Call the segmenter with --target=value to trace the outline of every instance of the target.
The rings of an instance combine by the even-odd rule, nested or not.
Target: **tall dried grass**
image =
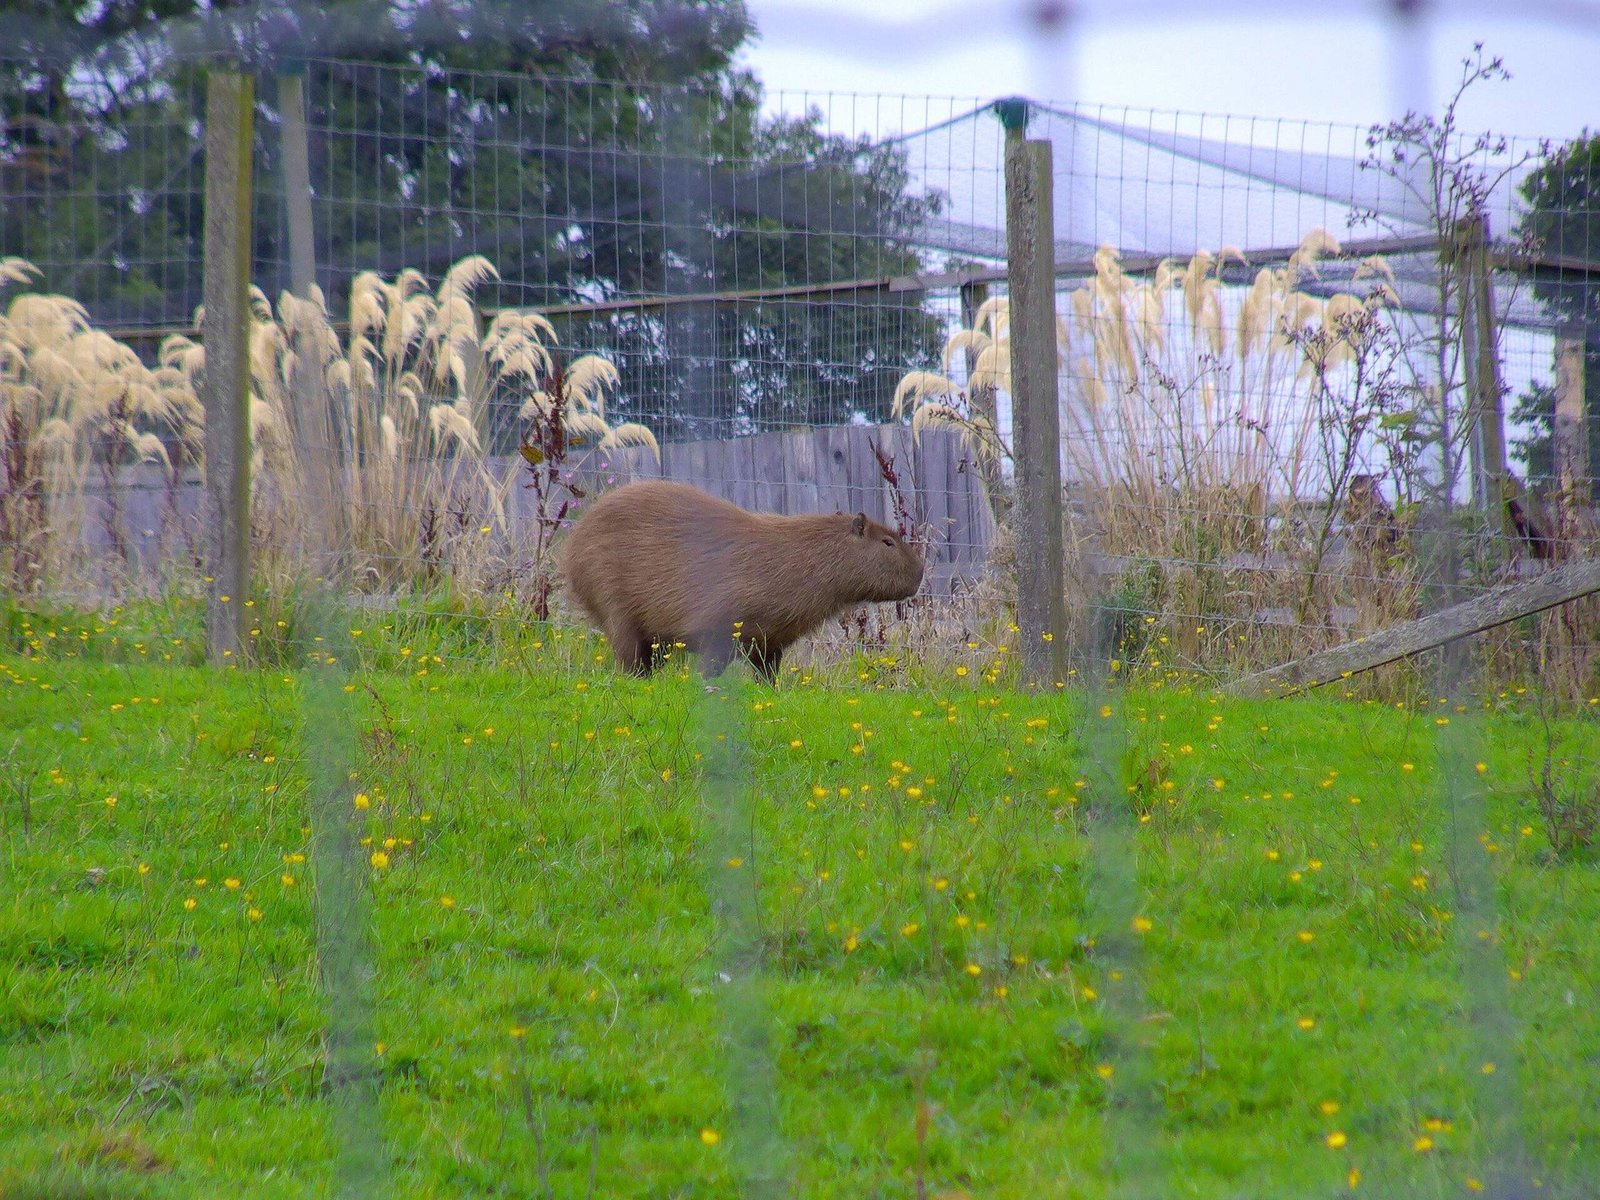
[[[1387,310],[1395,300],[1386,263],[1369,258],[1353,274],[1366,286],[1322,299],[1301,288],[1339,244],[1323,230],[1313,230],[1283,266],[1260,268],[1247,288],[1225,286],[1222,269],[1245,258],[1236,248],[1163,262],[1147,278],[1127,275],[1112,247],[1097,252],[1094,275],[1070,293],[1057,325],[1064,469],[1074,516],[1067,531],[1078,579],[1071,602],[1104,588],[1125,649],[1168,663],[1258,662],[1339,638],[1341,625],[1376,626],[1407,610],[1415,598],[1404,527],[1382,492],[1408,501],[1415,454],[1407,417],[1416,401],[1394,368],[1399,342]],[[973,397],[987,390],[1010,392],[1011,374],[1007,300],[994,297],[945,346],[943,372],[910,372],[894,398],[918,430],[931,423],[957,426],[980,455],[1009,460],[1010,448]],[[1362,539],[1366,515],[1347,510],[1357,483],[1367,503],[1385,509],[1384,537]],[[949,375],[958,353],[973,360],[964,387]]]
[[[32,592],[51,580],[76,576],[86,564],[85,527],[90,520],[102,523],[115,560],[125,567],[130,553],[123,521],[120,476],[125,467],[138,462],[158,462],[169,480],[169,513],[176,515],[174,486],[183,468],[198,457],[204,415],[189,376],[166,365],[150,370],[128,346],[93,328],[83,307],[68,297],[24,292],[13,297],[0,317],[0,574],[16,592]],[[28,283],[38,275],[31,263],[11,257],[0,261],[0,287]],[[100,490],[99,506],[91,506],[91,491]]]
[[[619,380],[610,361],[583,354],[557,374],[555,329],[538,313],[503,310],[485,328],[471,299],[474,288],[497,273],[487,258],[473,256],[456,263],[432,292],[421,273],[407,269],[390,281],[370,271],[353,281],[345,336],[340,337],[319,290],[302,299],[284,292],[275,308],[260,289],[252,287],[248,330],[253,541],[261,574],[271,583],[317,575],[344,587],[388,592],[445,579],[469,592],[502,587],[516,574],[528,532],[510,518],[517,471],[488,455],[496,434],[515,444],[517,423],[558,421],[572,442],[597,450],[624,445],[658,446],[651,430],[637,423],[611,424],[604,409]],[[25,293],[14,297],[0,322],[0,566],[12,589],[27,593],[62,581],[81,563],[91,481],[105,493],[103,520],[112,548],[126,559],[119,475],[132,461],[156,461],[165,468],[174,500],[185,467],[202,466],[204,343],[179,334],[163,340],[156,369],[147,368],[130,348],[91,326],[84,308],[68,297]],[[0,286],[28,283],[38,275],[30,264],[10,258],[0,264]]]

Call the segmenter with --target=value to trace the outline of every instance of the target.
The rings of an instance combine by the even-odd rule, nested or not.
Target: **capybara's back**
[[[562,566],[572,598],[610,639],[619,666],[641,675],[651,671],[653,652],[682,644],[700,655],[705,674],[717,675],[736,650],[743,651],[762,675],[772,679],[787,646],[834,614],[864,602],[902,599],[916,592],[924,570],[921,556],[894,531],[859,514],[789,517],[749,512],[692,486],[664,481],[634,483],[601,496],[580,518],[562,549]]]

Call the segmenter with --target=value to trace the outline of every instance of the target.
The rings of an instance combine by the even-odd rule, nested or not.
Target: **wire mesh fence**
[[[934,556],[933,595],[1005,594],[1011,443],[1002,130],[995,105],[952,99],[817,97],[803,116],[764,118],[741,94],[313,58],[258,88],[251,230],[254,529],[264,563],[292,571],[296,534],[325,519],[348,588],[381,595],[445,576],[481,594],[548,597],[544,547],[563,470],[585,491],[644,474],[691,480],[752,508],[892,514],[896,491]],[[1588,363],[1592,303],[1582,165],[1566,152],[1419,122],[1372,130],[1256,118],[1030,106],[1030,135],[1053,145],[1062,440],[1075,609],[1123,624],[1134,656],[1201,669],[1264,664],[1419,613],[1423,530],[1440,520],[1477,520],[1465,584],[1486,587],[1566,553],[1588,519],[1585,464],[1561,478],[1555,459],[1556,364],[1565,346]],[[112,334],[93,369],[129,381],[125,397],[72,408],[34,499],[7,498],[12,586],[105,587],[158,576],[193,549],[198,440],[201,119],[196,66],[178,61],[121,79],[8,68],[0,247],[14,260],[12,329],[36,328],[11,374],[44,395],[32,427],[67,410],[47,355],[84,331]],[[550,397],[564,410],[561,463],[535,466],[519,453]],[[307,457],[321,445],[344,498],[338,518],[309,483]],[[1588,445],[1567,427],[1595,428],[1569,384],[1564,446]]]
[[[927,593],[889,619],[854,619],[819,641],[908,648],[990,682],[1011,671],[1017,560],[1017,474],[1002,104],[946,99],[819,97],[807,115],[768,120],[730,92],[311,57],[255,88],[248,350],[252,483],[248,519],[258,590],[237,628],[264,661],[308,661],[315,864],[329,882],[317,934],[333,1021],[329,1049],[347,1179],[356,1190],[379,1170],[367,913],[337,911],[380,851],[357,838],[345,661],[354,652],[342,605],[401,608],[443,597],[475,630],[452,647],[489,658],[496,634],[563,612],[553,556],[562,533],[596,495],[635,478],[673,477],[769,512],[863,512],[925,542]],[[1126,776],[1165,771],[1107,679],[1141,670],[1238,674],[1395,624],[1582,553],[1591,523],[1582,380],[1593,359],[1592,201],[1563,153],[1418,125],[1372,131],[1300,122],[1028,105],[1028,135],[1051,143],[1059,388],[1068,600],[1089,698],[1077,719],[1089,756],[1084,853],[1112,1027],[1098,1072],[1113,1087],[1112,1156],[1131,1195],[1164,1168],[1144,1119],[1162,1110],[1148,1031],[1137,836],[1150,813],[1120,805]],[[219,333],[201,321],[203,70],[181,62],[132,79],[59,80],[19,63],[4,67],[0,251],[6,277],[4,566],[13,595],[199,590],[208,568],[199,511],[206,350]],[[743,1182],[753,1194],[781,1187],[784,1163],[755,855],[748,695],[736,685],[691,713],[707,768],[705,861]],[[1515,1036],[1497,960],[1496,898],[1480,861],[1451,845],[1466,888],[1458,950],[1487,1059]],[[1593,683],[1588,602],[1479,650],[1477,683],[1518,675],[1531,641],[1547,681],[1581,694]],[[1468,721],[1444,718],[1452,833],[1484,824]],[[1485,1122],[1509,1129],[1519,1097],[1511,1069],[1486,1082]],[[1424,694],[1456,697],[1474,680],[1459,658],[1415,677]],[[310,580],[317,599],[300,610],[273,600]],[[1507,474],[1519,439],[1527,444],[1521,488]]]

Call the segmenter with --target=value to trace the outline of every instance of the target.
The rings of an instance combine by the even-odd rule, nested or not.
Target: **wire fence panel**
[[[296,571],[303,544],[333,543],[347,587],[382,594],[445,577],[546,605],[554,536],[579,508],[562,478],[600,487],[654,468],[748,506],[787,512],[850,508],[910,522],[933,549],[932,598],[1007,586],[1012,462],[1001,123],[995,103],[894,97],[773,97],[769,118],[739,93],[311,57],[257,92],[253,242],[254,529],[268,571]],[[1432,529],[1465,519],[1473,528],[1454,574],[1467,587],[1497,587],[1570,555],[1593,523],[1589,448],[1599,427],[1581,385],[1595,371],[1590,194],[1582,156],[1419,121],[1372,129],[1263,118],[1028,105],[1029,135],[1053,144],[1062,440],[1074,619],[1117,624],[1131,661],[1209,671],[1263,667],[1427,611]],[[87,323],[137,354],[97,367],[135,385],[118,401],[72,409],[74,451],[6,512],[12,587],[101,592],[157,578],[196,536],[185,498],[198,466],[200,66],[179,57],[150,68],[60,76],[18,63],[4,71],[0,252],[20,262],[6,291],[40,312],[57,303],[13,374],[49,380],[50,356]],[[297,254],[318,292],[294,295]],[[36,443],[60,392],[30,418]],[[292,184],[305,160],[310,205]]]
[[[1527,917],[1495,875],[1513,801],[1493,794],[1478,708],[1533,682],[1545,727],[1538,808],[1553,836],[1580,823],[1553,763],[1591,770],[1579,720],[1553,731],[1545,703],[1596,692],[1595,595],[1422,649],[1428,658],[1325,679],[1342,697],[1402,702],[1434,722],[1435,773],[1340,713],[1304,728],[1394,770],[1363,798],[1262,720],[1239,740],[1190,693],[1192,743],[1167,735],[1173,685],[1231,682],[1518,585],[1593,553],[1599,298],[1592,158],[1413,120],[1377,130],[1275,119],[944,98],[814,96],[760,107],[748,81],[701,88],[338,57],[328,51],[256,79],[251,234],[249,519],[251,656],[299,689],[305,796],[261,793],[300,842],[270,863],[286,896],[306,858],[319,898],[305,922],[322,1009],[303,1056],[340,1194],[411,1184],[396,1130],[415,1131],[462,1180],[549,1179],[655,1179],[612,1118],[639,1110],[696,1154],[723,1138],[656,1046],[625,1054],[624,1098],[592,1054],[609,1036],[692,1037],[726,1093],[732,1186],[776,1196],[832,1154],[793,1137],[799,1088],[845,1092],[852,1115],[915,1096],[903,1141],[843,1166],[910,1193],[1043,1097],[1063,1127],[1034,1129],[1036,1157],[958,1179],[1072,1190],[1104,1165],[1108,1194],[1149,1195],[1194,1159],[1193,1130],[1215,1120],[1260,1141],[1257,1104],[1327,1159],[1319,1195],[1354,1192],[1370,1160],[1445,1192],[1462,1172],[1368,1147],[1408,1122],[1415,1156],[1470,1112],[1491,1187],[1513,1196],[1537,1163],[1522,1080],[1551,1074],[1518,1039],[1529,1014],[1504,968]],[[69,71],[0,62],[0,591],[18,605],[162,598],[127,640],[192,651],[161,622],[206,594],[203,269],[204,63],[181,55]],[[572,669],[631,652],[579,635],[557,557],[577,517],[629,482],[675,480],[768,514],[864,514],[916,542],[928,564],[915,597],[839,612],[782,668],[784,682],[833,669],[842,707],[785,727],[761,684],[596,688]],[[1066,675],[1018,690],[1018,563],[1047,556],[1018,536],[1016,381],[1055,354],[1065,557]],[[1056,323],[1010,320],[1006,126],[1051,142]],[[1391,1031],[1410,1061],[1454,1070],[1356,1113],[1368,1066],[1330,1050],[1326,1078],[1258,1087],[1271,1037],[1354,1038],[1373,1013],[1423,1026]],[[446,652],[476,665],[530,667],[516,716],[457,721],[423,753],[414,741]],[[925,764],[848,711],[887,680],[915,688],[906,719],[946,731]],[[489,976],[505,991],[470,1016],[515,1050],[400,992]],[[993,1112],[950,1116],[928,1091],[960,1092],[969,1044],[992,1036],[1000,1050],[974,1067]],[[1211,1046],[1172,980],[1203,978],[1235,1044]],[[499,1129],[444,1129],[448,1091],[487,1095]],[[1292,787],[1326,794],[1350,824],[1297,828]],[[825,1059],[850,1020],[884,1032],[862,1063]],[[266,735],[222,730],[220,754],[267,766]],[[771,662],[735,622],[725,641],[691,648]],[[427,930],[398,949],[372,935],[396,911]],[[428,1049],[390,1054],[392,1031],[428,1016]],[[728,568],[714,537],[696,528],[674,548]],[[460,872],[438,896],[403,871],[432,853],[429,870]],[[395,708],[367,679],[374,663],[415,691]],[[1209,874],[1245,840],[1263,855],[1252,871]],[[634,633],[635,668],[677,650]],[[967,709],[940,690],[1006,682]],[[1447,844],[1378,845],[1424,824]],[[1228,1161],[1206,1184],[1237,1191],[1246,1164]],[[684,862],[699,861],[704,887],[679,904]],[[699,600],[727,582],[709,569],[690,581]],[[1238,942],[1192,918],[1251,927]]]

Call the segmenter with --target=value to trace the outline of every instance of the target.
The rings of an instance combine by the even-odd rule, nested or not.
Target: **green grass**
[[[792,1195],[1112,1196],[1106,1156],[1156,1173],[1124,1183],[1127,1196],[1319,1196],[1462,1196],[1490,1175],[1482,1106],[1486,1080],[1516,1082],[1522,1133],[1546,1195],[1576,1194],[1600,1173],[1600,874],[1591,855],[1553,857],[1530,787],[1545,742],[1542,722],[1513,705],[1470,714],[1318,700],[1246,703],[1151,689],[1126,696],[1126,760],[1137,888],[1130,901],[1150,926],[1123,957],[1095,881],[1116,873],[1092,821],[1083,727],[1115,728],[1074,698],[991,690],[966,679],[905,689],[786,684],[717,695],[673,676],[646,683],[572,669],[588,652],[489,671],[395,651],[351,680],[360,830],[371,909],[375,977],[371,1061],[377,1071],[388,1196],[526,1195],[599,1196],[727,1196],[737,1191],[742,1126],[723,1063],[727,1028],[764,1017]],[[336,1142],[323,1068],[329,1004],[319,989],[302,676],[283,670],[217,672],[190,666],[167,663],[0,658],[0,1196],[330,1195]],[[1492,874],[1504,923],[1493,957],[1518,1034],[1487,1077],[1466,1004],[1464,939],[1454,928],[1449,818],[1435,766],[1441,737],[1464,738],[1488,815],[1460,840]],[[704,710],[727,704],[749,749],[748,819],[710,854],[700,752],[719,755]],[[740,947],[717,941],[709,893],[728,896],[754,883],[761,987],[742,1017],[721,974]],[[1575,778],[1600,754],[1590,715],[1555,726]],[[171,630],[153,627],[119,636],[144,659],[173,651]],[[1131,973],[1145,994],[1131,1042],[1117,1000]]]

